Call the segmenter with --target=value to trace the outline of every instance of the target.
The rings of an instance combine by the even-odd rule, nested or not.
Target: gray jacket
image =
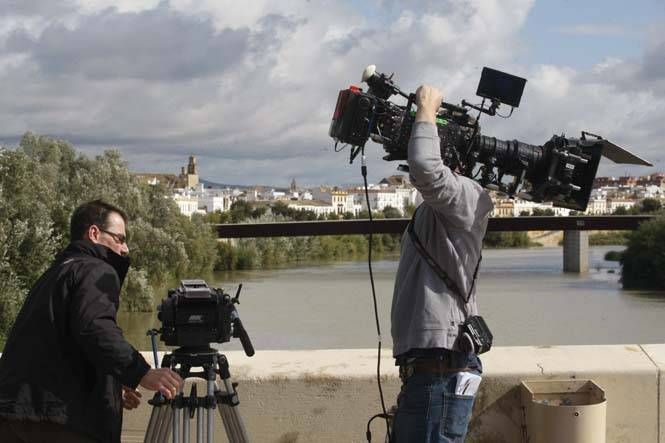
[[[414,221],[414,230],[423,245],[465,295],[471,290],[473,277],[481,252],[482,242],[493,205],[489,195],[480,185],[471,179],[454,173],[441,161],[440,142],[436,126],[430,123],[416,122],[413,128],[408,148],[408,160],[411,181],[421,194],[424,200]],[[414,247],[406,231],[402,238],[400,259],[394,289],[391,316],[392,323],[393,353],[395,357],[413,349],[443,348],[457,350],[456,339],[467,314],[477,314],[475,286],[467,305],[451,292]]]

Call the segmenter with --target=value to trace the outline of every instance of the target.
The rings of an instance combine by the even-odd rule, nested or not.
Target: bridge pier
[[[584,273],[588,272],[589,262],[589,250],[588,231],[564,231],[563,246],[563,268],[564,272],[577,273]]]

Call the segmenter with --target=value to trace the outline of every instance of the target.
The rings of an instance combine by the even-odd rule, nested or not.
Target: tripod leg
[[[166,442],[171,432],[172,418],[172,412],[170,404],[165,404],[159,408],[157,420],[158,425],[155,430],[155,434],[152,443],[159,443]]]
[[[220,416],[224,424],[230,443],[249,443],[249,438],[247,432],[239,412],[238,405],[219,404]],[[223,381],[227,394],[235,394],[235,389],[226,378],[221,380]]]
[[[190,426],[189,407],[186,407],[183,411],[183,427],[182,425],[183,433],[183,443],[189,443],[190,431]]]
[[[210,408],[206,410],[207,428],[207,443],[214,443],[214,409]],[[215,382],[214,378],[206,380],[207,382],[207,392],[208,396],[214,398],[215,390]],[[214,371],[212,376],[214,377]]]
[[[203,443],[204,426],[203,423],[203,413],[204,409],[202,406],[198,406],[196,414],[197,418],[197,443]]]
[[[150,414],[150,419],[145,435],[144,443],[158,443],[164,441],[160,439],[160,435],[161,435],[169,431],[166,428],[165,418],[170,414],[171,408],[169,402],[168,404],[161,394],[156,393],[150,402],[152,405],[152,411]]]
[[[157,429],[159,429],[160,423],[158,423],[158,420],[160,408],[156,406],[153,406],[152,409],[146,432],[144,439],[144,443],[152,443]]]
[[[182,388],[181,386],[180,391],[176,397],[173,401],[178,402],[173,407],[172,420],[173,426],[172,443],[180,443],[181,433],[180,421],[183,414],[182,402],[178,400],[182,400]]]

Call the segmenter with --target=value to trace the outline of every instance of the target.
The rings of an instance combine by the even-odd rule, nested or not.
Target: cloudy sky
[[[338,90],[359,82],[363,67],[374,63],[381,72],[395,72],[396,81],[405,91],[413,91],[424,81],[443,88],[447,101],[457,103],[464,98],[474,101],[477,82],[483,65],[528,78],[521,105],[509,120],[484,117],[483,134],[541,144],[555,133],[579,136],[581,129],[600,134],[654,162],[655,168],[617,167],[604,160],[600,174],[665,172],[665,2],[661,0],[424,0],[420,1],[372,0],[245,0],[0,0],[0,144],[14,147],[26,130],[68,140],[82,151],[93,155],[113,146],[121,151],[134,172],[177,172],[191,154],[198,156],[202,177],[222,183],[287,185],[293,177],[302,185],[360,183],[360,165],[348,165],[347,153],[335,153],[327,133]],[[368,143],[368,165],[371,182],[394,172],[396,164],[381,161],[381,146]]]

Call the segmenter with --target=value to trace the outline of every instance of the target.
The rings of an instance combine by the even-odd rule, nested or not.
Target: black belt
[[[418,359],[414,361],[400,365],[400,377],[404,379],[416,374],[439,375],[445,375],[460,372],[465,372],[471,370],[467,367],[462,367],[449,360],[427,359]]]

